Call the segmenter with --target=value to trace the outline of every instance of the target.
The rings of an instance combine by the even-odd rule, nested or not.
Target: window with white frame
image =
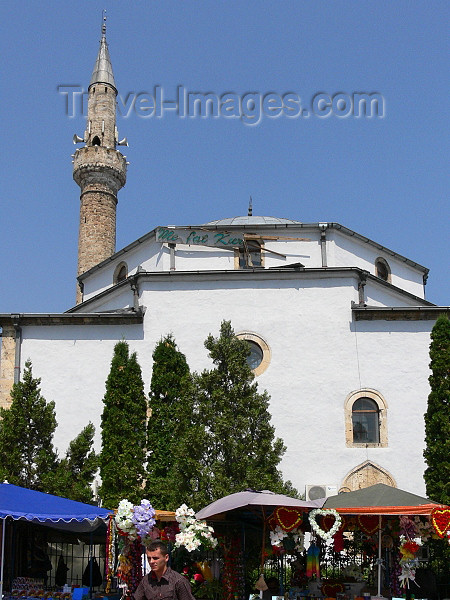
[[[346,443],[347,447],[359,447],[363,446],[372,447],[385,447],[388,445],[387,428],[387,404],[383,396],[375,390],[369,389],[363,389],[353,392],[348,396],[345,402],[345,429]]]

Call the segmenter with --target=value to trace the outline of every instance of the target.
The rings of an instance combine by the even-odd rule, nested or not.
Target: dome
[[[298,224],[302,223],[299,221],[288,219],[269,216],[240,216],[238,217],[226,218],[213,221],[204,224],[204,225],[219,226],[229,226],[234,225],[238,226],[253,225],[275,225]]]

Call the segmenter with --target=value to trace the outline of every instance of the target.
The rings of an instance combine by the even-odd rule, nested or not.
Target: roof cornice
[[[450,307],[430,306],[408,307],[386,307],[360,306],[354,303],[351,308],[355,321],[370,320],[386,320],[391,321],[395,320],[404,321],[431,320],[436,320],[441,314],[450,315]]]
[[[358,267],[326,267],[308,268],[295,265],[291,267],[287,266],[267,269],[259,268],[240,270],[235,269],[229,270],[163,271],[148,272],[140,271],[117,284],[110,287],[89,299],[73,307],[66,312],[70,312],[82,310],[98,300],[103,298],[125,286],[129,286],[130,282],[145,281],[184,280],[189,279],[195,281],[241,280],[251,278],[257,280],[270,280],[282,278],[286,280],[299,278],[308,279],[318,278],[320,279],[341,277],[346,275],[355,277],[358,281],[362,277],[389,289],[393,292],[426,306],[436,306],[430,302],[370,274],[366,271]]]
[[[0,326],[12,325],[19,326],[31,326],[36,325],[40,326],[69,325],[110,325],[133,324],[141,324],[143,321],[144,312],[141,308],[139,311],[125,311],[94,313],[51,313],[47,314],[43,313],[6,313],[0,314]]]

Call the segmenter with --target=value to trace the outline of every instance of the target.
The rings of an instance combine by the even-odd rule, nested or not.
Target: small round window
[[[250,352],[247,358],[247,363],[255,375],[260,375],[266,370],[270,362],[271,354],[269,346],[261,337],[256,334],[247,332],[242,332],[237,334],[237,338],[247,341]]]
[[[263,359],[263,351],[261,347],[256,343],[247,339],[247,342],[250,348],[250,353],[247,358],[247,362],[251,369],[254,370],[259,367]]]

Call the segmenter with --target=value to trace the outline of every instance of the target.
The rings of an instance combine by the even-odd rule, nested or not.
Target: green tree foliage
[[[57,467],[57,458],[52,440],[57,424],[55,414],[55,402],[47,402],[41,395],[39,378],[33,378],[31,361],[26,361],[22,381],[13,385],[11,396],[12,403],[8,409],[0,408],[0,480],[6,480],[10,483],[31,489],[45,491],[42,481],[45,476]]]
[[[178,350],[172,335],[168,335],[157,344],[153,353],[153,367],[149,399],[150,415],[148,426],[147,448],[149,452],[149,456],[146,491],[154,506],[164,509],[176,509],[181,503],[177,484],[178,474],[177,466],[174,462],[174,457],[178,455],[176,448],[190,426],[191,416],[183,397],[189,382],[189,369],[185,356]]]
[[[246,360],[250,350],[247,342],[236,337],[229,321],[224,321],[221,325],[219,338],[208,335],[205,345],[214,364],[214,368],[192,376],[191,384],[186,391],[185,400],[192,413],[192,425],[178,445],[177,460],[180,471],[179,489],[183,492],[184,501],[198,508],[225,495],[248,488],[267,489],[280,493],[297,494],[289,482],[284,483],[278,466],[286,449],[281,439],[275,437],[268,410],[269,398],[267,392],[259,393],[252,372]]]
[[[430,355],[430,365],[431,373],[429,380],[431,390],[428,399],[428,404],[425,416],[425,445],[424,455],[427,465],[424,476],[428,497],[435,501],[450,505],[450,394],[449,381],[450,359],[450,322],[447,316],[442,315],[437,320],[431,334]],[[428,544],[430,552],[431,565],[436,576],[438,585],[447,585],[450,580],[450,547],[442,540],[430,540]]]
[[[106,382],[106,392],[103,400],[104,406],[101,422],[102,430],[102,447],[99,460],[102,485],[99,492],[105,506],[112,508],[116,507],[121,499],[126,498],[131,502],[137,503],[142,499],[146,457],[146,427],[147,405],[141,371],[135,353],[129,354],[129,346],[124,340],[115,345],[109,376]]]
[[[90,422],[73,441],[71,441],[68,449],[64,458],[60,460],[55,470],[47,474],[43,479],[45,491],[60,496],[64,496],[77,501],[88,503],[92,502],[92,491],[91,484],[98,466],[98,457],[93,449],[93,440],[95,432],[95,426]]]
[[[90,485],[97,467],[97,458],[92,448],[95,429],[91,423],[71,442],[64,459],[59,460],[53,445],[53,437],[57,425],[54,402],[47,402],[41,395],[39,378],[33,378],[31,361],[26,361],[22,381],[14,385],[11,392],[11,405],[8,409],[0,408],[0,480],[6,479],[9,483],[85,502],[92,501],[92,491]]]
[[[428,399],[428,406],[425,415],[425,441],[426,445],[424,456],[428,466],[425,471],[424,476],[428,496],[434,500],[446,504],[450,504],[450,388],[449,383],[450,361],[450,321],[447,316],[442,315],[437,320],[431,334],[430,355],[431,360],[430,367],[432,373],[429,378],[431,390]]]

